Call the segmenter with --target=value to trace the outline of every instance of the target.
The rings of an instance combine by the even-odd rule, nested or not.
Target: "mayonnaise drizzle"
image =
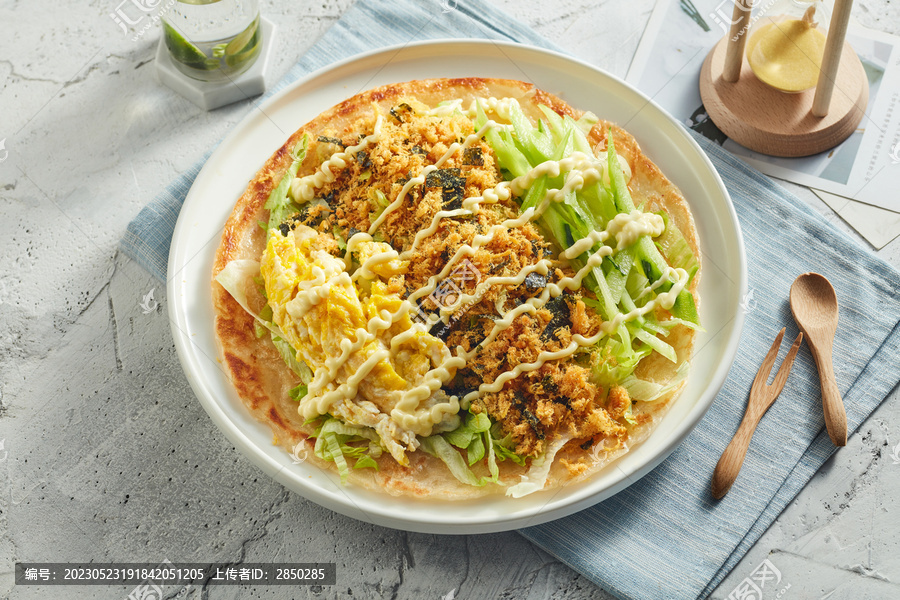
[[[660,294],[645,305],[624,314],[620,313],[611,320],[604,322],[594,335],[587,337],[577,334],[572,336],[572,342],[564,348],[554,352],[542,351],[534,362],[517,365],[513,370],[502,373],[491,383],[482,384],[477,390],[469,393],[463,399],[462,405],[467,406],[474,400],[488,393],[494,393],[501,390],[504,384],[523,373],[540,369],[546,362],[565,358],[574,354],[579,347],[594,345],[603,337],[612,333],[623,323],[637,318],[654,310],[659,306],[670,310],[678,295],[684,288],[688,281],[688,274],[682,269],[669,269],[678,278],[670,290]],[[537,310],[536,305],[543,306],[550,295],[557,296],[554,284],[549,285],[539,299],[534,298],[507,313],[503,319],[495,323],[495,328],[482,344],[490,343],[502,329],[509,327],[515,317],[526,312],[533,314]],[[592,263],[599,266],[603,256],[611,254],[612,248],[604,245],[598,252],[592,255],[588,264],[577,273],[575,277],[560,279],[558,286],[573,289],[580,287],[580,281],[588,272]],[[468,361],[476,354],[477,348],[465,354],[460,347],[457,352]],[[594,259],[599,256],[599,261]]]
[[[537,205],[473,238],[473,245],[462,245],[440,272],[429,279],[426,285],[409,295],[394,314],[385,309],[370,319],[366,329],[357,329],[355,341],[342,340],[340,356],[328,359],[326,366],[317,370],[309,389],[310,410],[301,409],[307,418],[326,412],[336,401],[354,398],[359,384],[381,359],[395,356],[403,344],[413,339],[423,326],[416,325],[393,337],[389,348],[375,351],[347,382],[336,388],[332,382],[348,357],[411,311],[417,311],[416,301],[433,292],[458,260],[473,255],[499,232],[524,225],[542,215],[552,202],[564,201],[566,195],[598,181],[609,179],[605,152],[596,157],[580,152],[575,152],[561,160],[547,160],[511,182],[502,182],[478,196],[465,198],[461,209],[437,211],[429,226],[419,231],[408,250],[399,254],[394,250],[377,253],[360,265],[349,281],[374,278],[373,268],[394,259],[409,260],[423,240],[436,233],[442,219],[477,213],[483,203],[491,204],[524,194],[542,175],[555,178],[564,173],[566,181],[561,189],[549,189]],[[582,280],[608,256],[634,243],[643,235],[657,236],[664,230],[661,216],[636,210],[612,219],[604,230],[593,231],[559,255],[568,261],[601,244],[576,274],[547,285],[541,295],[505,312],[498,306],[500,317],[487,337],[468,353],[458,346],[455,357],[445,347],[438,365],[429,370],[419,385],[400,394],[390,415],[398,425],[419,435],[429,435],[433,425],[440,422],[446,414],[458,412],[460,405],[455,395],[449,401],[424,408],[419,407],[450,379],[454,370],[466,365],[482,347],[489,344],[521,314],[535,314],[553,297],[581,287]],[[463,407],[484,394],[500,391],[505,383],[548,362],[571,356],[579,347],[593,345],[624,323],[662,307],[669,310],[689,280],[685,270],[669,267],[659,280],[645,290],[640,297],[669,281],[672,287],[644,305],[601,324],[599,330],[592,336],[573,335],[571,344],[558,351],[540,353],[533,363],[520,364],[463,397]],[[508,126],[489,120],[478,131],[468,136],[462,143],[453,142],[438,160],[407,181],[394,201],[386,207],[366,232],[357,233],[348,240],[344,262],[348,271],[352,266],[351,254],[361,243],[369,241],[390,214],[399,208],[412,188],[425,183],[428,174],[438,169],[457,153],[477,142],[491,129]],[[314,175],[293,179],[291,192],[296,199],[306,201],[313,198],[316,189],[335,179],[333,170],[344,168],[349,157],[380,139],[382,118],[379,114],[372,134],[358,144],[331,156]],[[467,302],[479,297],[492,285],[521,285],[530,273],[547,274],[554,261],[542,259],[525,267],[516,276],[495,276],[478,283],[473,294],[462,293],[453,305],[440,308],[443,321]],[[475,99],[463,112],[461,98],[431,109],[426,114],[445,117],[458,110],[471,117],[477,113],[476,102],[481,102],[484,110],[508,121],[512,98]],[[337,280],[321,281],[317,281],[298,304],[307,309],[325,297],[319,291]],[[623,157],[618,156],[626,176],[630,179],[630,167]],[[615,247],[604,243],[615,239]]]
[[[509,120],[510,105],[515,99],[507,97],[498,99],[494,97],[485,98],[481,97],[472,100],[466,109],[462,109],[463,99],[455,99],[433,108],[424,113],[428,115],[442,117],[452,115],[455,111],[459,111],[470,118],[474,118],[477,113],[477,103],[481,103],[483,110],[487,113],[493,113],[503,120]]]
[[[374,125],[373,133],[365,137],[355,146],[347,147],[344,151],[336,153],[323,162],[316,172],[310,175],[293,179],[291,183],[291,196],[299,202],[307,202],[314,198],[315,190],[337,179],[333,171],[345,168],[349,160],[355,156],[359,151],[364,150],[373,144],[378,142],[381,136],[381,129],[383,121],[383,116],[379,114]]]
[[[466,137],[463,143],[453,142],[444,153],[434,164],[425,166],[421,174],[411,178],[406,182],[395,200],[383,210],[381,214],[371,225],[368,231],[370,235],[374,234],[385,220],[389,214],[398,209],[402,204],[412,187],[425,184],[428,174],[438,169],[448,160],[461,150],[465,150],[484,136],[486,132],[501,125],[489,119],[480,130]],[[439,211],[433,219],[431,226],[427,229],[434,233],[441,218],[440,213],[453,212],[455,216],[461,214],[471,214],[471,210],[458,209],[454,211]],[[407,258],[414,252],[417,242],[425,238],[420,236],[422,232],[416,235],[413,246],[402,255]]]

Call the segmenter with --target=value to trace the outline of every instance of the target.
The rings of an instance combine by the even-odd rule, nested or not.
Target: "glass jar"
[[[208,82],[219,82],[231,80],[249,68],[259,56],[261,47],[261,30],[259,26],[259,9],[258,0],[176,0],[163,14],[164,39],[174,64],[179,71],[192,78]]]
[[[751,26],[746,46],[746,56],[749,64],[756,77],[769,86],[787,93],[798,93],[815,87],[819,76],[830,17],[830,12],[823,0],[776,0],[770,3],[761,5]]]

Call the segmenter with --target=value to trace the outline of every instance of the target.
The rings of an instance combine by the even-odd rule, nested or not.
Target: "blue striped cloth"
[[[900,273],[834,229],[806,205],[761,174],[701,137],[697,139],[720,173],[734,201],[745,238],[755,306],[751,304],[736,361],[723,388],[706,417],[670,457],[646,477],[609,500],[567,518],[523,530],[522,534],[616,596],[629,599],[703,598],[711,592],[835,450],[825,432],[816,369],[806,346],[801,349],[783,394],[761,422],[739,478],[729,495],[714,503],[708,490],[713,469],[742,416],[751,382],[778,329],[786,324],[788,341],[798,334],[787,301],[790,284],[798,274],[812,270],[827,274],[835,286],[841,306],[841,318],[834,351],[837,379],[846,406],[849,429],[853,432],[900,380]],[[526,27],[479,0],[444,2],[359,0],[270,93],[333,61],[379,47],[423,39],[474,37],[511,40],[551,48],[551,44]],[[201,161],[169,185],[129,226],[121,249],[163,281],[173,227],[185,196],[202,165]]]

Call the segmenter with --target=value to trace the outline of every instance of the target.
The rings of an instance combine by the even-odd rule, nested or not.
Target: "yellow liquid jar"
[[[815,87],[819,77],[830,15],[822,1],[792,0],[782,0],[770,6],[763,6],[751,28],[746,47],[747,60],[756,77],[771,87],[787,93],[797,93]]]

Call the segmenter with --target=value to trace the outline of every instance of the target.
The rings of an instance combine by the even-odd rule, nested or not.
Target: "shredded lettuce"
[[[444,439],[450,444],[466,451],[468,465],[471,466],[485,459],[491,476],[488,481],[497,482],[499,477],[499,467],[497,463],[498,458],[504,460],[511,455],[515,457],[516,462],[525,463],[523,459],[510,450],[504,448],[498,452],[497,447],[499,443],[492,432],[492,423],[486,413],[470,413],[466,412],[457,428],[443,434]]]
[[[681,231],[671,220],[665,211],[659,211],[658,213],[665,221],[665,230],[656,240],[656,245],[671,266],[684,269],[691,279],[699,269],[699,263]]]
[[[464,449],[468,448],[475,439],[481,437],[480,434],[489,430],[491,426],[490,418],[484,412],[476,414],[474,413],[467,413],[459,426],[452,431],[443,434],[446,440],[453,445],[459,448]]]
[[[467,455],[468,465],[471,466],[483,459],[485,454],[485,447],[482,436],[476,436],[467,447]]]
[[[290,216],[299,212],[300,208],[289,195],[291,183],[306,155],[308,144],[308,137],[306,133],[292,151],[293,160],[284,176],[276,187],[270,194],[263,208],[270,211],[268,226],[269,231],[276,228]]]
[[[496,456],[499,461],[503,461],[509,459],[521,466],[525,466],[525,458],[515,453],[512,447],[512,435],[508,433],[505,437],[499,438],[500,428],[499,424],[494,424],[491,429],[491,436]]]
[[[311,369],[303,362],[296,359],[296,350],[282,337],[273,333],[272,338],[273,343],[287,365],[301,380],[304,384],[308,384],[312,380],[313,374]]]
[[[651,348],[673,363],[677,363],[677,356],[673,347],[669,344],[662,340],[661,340],[651,333],[643,329],[640,329],[635,332],[635,337],[646,344]]]
[[[368,195],[368,200],[372,209],[369,214],[370,221],[375,222],[383,212],[390,204],[390,202],[387,198],[384,193],[377,189],[371,189]]]
[[[500,425],[492,422],[486,413],[471,413],[463,411],[460,425],[454,430],[425,438],[420,438],[421,448],[428,453],[441,459],[456,478],[466,484],[480,487],[488,483],[499,483],[499,461],[511,460],[520,465],[525,465],[525,459],[514,452],[510,445],[511,435],[499,439]],[[481,461],[485,461],[490,475],[480,478],[473,473],[469,467]],[[460,451],[465,451],[465,459]]]
[[[428,437],[420,438],[420,448],[429,454],[438,458],[443,461],[453,475],[460,481],[465,484],[477,487],[481,487],[488,483],[488,478],[478,478],[471,470],[462,455],[441,435],[433,435]]]
[[[671,380],[664,384],[660,384],[640,379],[631,374],[623,379],[621,384],[628,392],[630,397],[634,400],[648,402],[654,402],[664,397],[670,392],[675,389],[686,379],[689,369],[689,362],[685,360],[678,368],[675,374]]]
[[[318,457],[335,463],[342,482],[345,484],[351,470],[347,458],[354,460],[353,469],[372,468],[378,470],[378,464],[374,459],[382,455],[383,450],[379,443],[378,435],[373,429],[366,427],[346,424],[334,417],[329,417],[316,431],[313,436],[317,439],[313,451]],[[364,443],[363,445],[350,445]]]
[[[572,439],[571,435],[565,434],[550,443],[542,456],[532,461],[531,467],[527,473],[521,476],[521,482],[506,489],[506,495],[514,498],[518,498],[541,490],[545,486],[551,467],[556,455],[565,444]]]
[[[308,394],[308,386],[302,383],[297,386],[289,391],[289,395],[292,400],[299,401]]]
[[[607,387],[615,386],[632,374],[640,360],[649,355],[653,350],[648,346],[636,351],[627,352],[626,347],[618,340],[610,339],[596,351],[596,363],[593,369],[593,375],[598,382]]]

